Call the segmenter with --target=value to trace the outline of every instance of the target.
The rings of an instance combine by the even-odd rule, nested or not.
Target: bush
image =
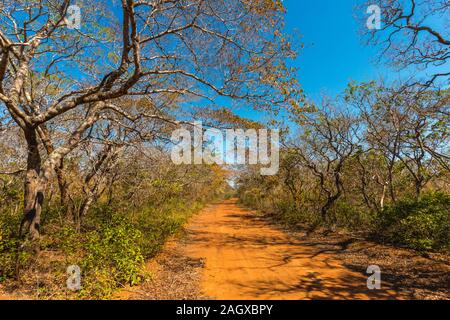
[[[41,248],[48,253],[43,256],[56,260],[45,262],[41,261],[34,266],[38,269],[43,268],[53,274],[45,284],[39,288],[41,298],[46,298],[46,291],[54,297],[79,298],[110,298],[116,289],[124,285],[136,285],[143,281],[146,276],[143,268],[145,259],[155,256],[160,250],[167,238],[176,233],[192,214],[200,210],[202,206],[200,202],[187,203],[181,199],[172,199],[162,204],[152,205],[142,208],[136,208],[135,211],[123,210],[116,206],[109,206],[105,204],[98,204],[92,208],[86,218],[80,231],[75,230],[74,225],[60,218],[64,214],[54,207],[46,207],[44,235],[41,240]],[[13,280],[16,274],[16,266],[20,266],[25,276],[31,256],[29,252],[17,250],[24,240],[17,237],[17,227],[20,223],[21,213],[14,216],[8,211],[0,212],[0,281]],[[66,268],[71,265],[78,265],[81,270],[81,290],[77,292],[68,291],[65,282],[67,278]]]
[[[317,222],[317,215],[312,215],[306,208],[302,207],[298,207],[293,201],[287,200],[280,200],[276,202],[276,207],[274,211],[278,219],[283,223],[287,225],[292,225],[303,224],[312,225]]]
[[[352,204],[350,204],[344,199],[341,201],[337,201],[334,208],[331,211],[335,216],[336,223],[339,228],[343,228],[347,230],[354,231],[365,231],[369,230],[372,216],[365,208],[360,208]]]
[[[0,282],[13,277],[16,275],[16,267],[26,265],[30,257],[30,253],[28,252],[18,250],[22,242],[17,235],[17,226],[20,221],[19,217],[13,216],[5,212],[0,212]]]
[[[82,274],[82,289],[80,293],[80,297],[101,298],[108,298],[120,285],[136,285],[143,279],[142,270],[144,259],[141,249],[142,233],[125,215],[114,214],[108,219],[93,217],[98,223],[95,229],[79,233],[72,227],[66,226],[61,229],[56,236],[58,240],[58,245],[66,257],[66,265],[76,264],[80,267]],[[93,214],[100,212],[96,210]]]
[[[81,242],[84,253],[80,265],[83,275],[83,287],[82,294],[91,297],[108,297],[115,289],[121,285],[135,285],[141,282],[143,278],[141,271],[144,262],[144,258],[141,251],[140,244],[142,233],[134,226],[122,216],[114,216],[112,221],[101,226],[95,231],[91,231],[84,234]]]
[[[450,250],[450,195],[442,193],[433,193],[424,195],[418,199],[411,199],[400,201],[393,205],[387,207],[381,213],[378,218],[377,235],[388,241],[422,251],[429,250]]]
[[[150,258],[157,254],[168,237],[169,237],[176,233],[192,214],[200,210],[202,206],[199,202],[195,202],[188,207],[183,201],[175,200],[159,207],[149,207],[146,209],[141,211],[136,218],[136,224],[143,235],[141,245],[142,251],[145,258]]]
[[[86,221],[82,232],[78,232],[71,226],[63,226],[55,236],[58,247],[64,254],[66,258],[66,265],[78,265],[82,272],[82,289],[79,293],[79,298],[109,298],[118,287],[125,285],[137,285],[146,278],[143,270],[144,260],[157,254],[168,237],[176,233],[192,213],[198,211],[202,206],[196,202],[189,206],[181,200],[175,200],[156,207],[142,208],[135,212],[124,212],[108,206],[98,205],[92,209]]]

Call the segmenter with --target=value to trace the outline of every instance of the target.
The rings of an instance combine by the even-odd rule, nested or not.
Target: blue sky
[[[301,36],[300,40],[305,46],[294,65],[299,68],[298,77],[307,95],[312,98],[316,98],[323,92],[334,95],[343,91],[350,80],[361,81],[369,80],[382,74],[386,71],[382,65],[375,66],[374,62],[377,52],[375,47],[365,46],[358,32],[359,28],[354,9],[355,1],[347,0],[306,0],[283,0],[288,11],[286,18],[286,31],[290,33],[294,31]]]
[[[382,63],[377,63],[377,59],[382,48],[366,44],[360,32],[365,26],[359,25],[366,22],[355,17],[370,17],[365,11],[357,12],[355,6],[364,2],[360,0],[283,0],[284,5],[287,9],[286,22],[286,32],[292,34],[299,34],[301,39],[297,39],[306,46],[300,51],[298,59],[292,64],[299,68],[298,78],[309,98],[318,99],[321,93],[326,93],[330,95],[336,95],[342,92],[351,80],[358,82],[376,80],[382,78],[390,81],[394,81],[416,76],[429,78],[431,74],[448,68],[448,64],[444,67],[427,66],[427,70],[419,70],[415,68],[396,70]],[[445,17],[441,20],[434,17],[426,20],[426,23],[439,29],[444,28]]]

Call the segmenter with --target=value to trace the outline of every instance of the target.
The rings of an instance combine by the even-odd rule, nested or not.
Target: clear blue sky
[[[289,33],[296,30],[301,36],[300,40],[305,46],[294,65],[299,68],[298,77],[307,95],[312,98],[317,98],[323,92],[334,95],[342,91],[350,80],[361,81],[369,80],[378,77],[385,71],[383,66],[374,64],[377,49],[364,45],[361,37],[358,33],[359,28],[354,9],[355,1],[349,0],[283,0],[288,11],[286,18],[286,28]]]

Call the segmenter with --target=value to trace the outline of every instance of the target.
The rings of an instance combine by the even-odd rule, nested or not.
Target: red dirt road
[[[395,291],[390,289],[388,284],[382,282],[382,290],[369,290],[366,284],[368,275],[347,269],[331,254],[291,236],[260,218],[251,211],[238,207],[235,201],[231,200],[209,207],[191,219],[186,227],[187,237],[183,245],[184,254],[192,259],[203,261],[200,284],[202,294],[208,298],[219,299],[381,299],[401,298]]]

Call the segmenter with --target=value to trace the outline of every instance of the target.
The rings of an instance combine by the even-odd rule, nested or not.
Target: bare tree
[[[448,156],[446,156],[449,136],[447,131],[448,123],[448,94],[444,91],[427,91],[419,90],[414,86],[407,86],[387,87],[382,84],[373,83],[363,84],[357,87],[350,87],[348,99],[351,105],[360,111],[360,115],[365,125],[366,152],[373,150],[382,155],[385,161],[386,174],[374,173],[373,178],[380,186],[388,185],[391,201],[396,202],[396,196],[394,176],[396,170],[405,169],[413,182],[416,196],[419,196],[423,188],[436,172],[433,168],[440,167],[448,172]]]
[[[320,210],[322,217],[322,221],[328,221],[330,217],[328,215],[330,209],[342,195],[344,191],[344,186],[342,174],[347,161],[351,158],[358,149],[359,131],[360,126],[357,118],[350,114],[345,112],[333,111],[335,108],[330,101],[324,101],[323,107],[318,112],[314,114],[306,120],[300,122],[303,126],[301,139],[296,145],[297,154],[304,166],[310,170],[313,175],[317,178],[319,187],[322,193],[325,197],[325,202],[321,205]]]
[[[450,3],[446,0],[378,0],[365,2],[364,8],[374,4],[379,5],[381,12],[382,26],[380,30],[374,29],[370,30],[365,29],[364,33],[368,36],[368,42],[380,46],[382,50],[379,58],[396,66],[404,67],[415,66],[424,69],[430,68],[429,78],[422,84],[427,88],[436,82],[442,80],[448,84],[450,73],[446,64],[450,56],[450,43],[448,19],[450,12]]]
[[[171,121],[158,112],[152,113],[144,108],[124,107],[117,103],[117,99],[124,96],[146,96],[154,106],[164,107],[191,101],[206,103],[213,101],[219,95],[244,101],[250,106],[266,107],[288,103],[301,92],[293,84],[289,69],[285,66],[284,59],[294,55],[288,44],[281,35],[283,9],[280,2],[235,0],[147,1],[123,0],[107,9],[106,3],[100,2],[94,7],[88,2],[78,2],[81,8],[81,29],[68,29],[68,8],[72,1],[4,1],[0,9],[0,47],[2,53],[0,67],[0,108],[6,108],[10,116],[21,129],[27,145],[27,164],[24,195],[24,215],[20,233],[28,233],[31,239],[38,239],[42,206],[48,184],[54,171],[62,168],[64,158],[85,140],[91,127],[106,113],[113,112],[131,121],[137,121],[143,118]],[[54,129],[61,125],[61,119],[83,115],[82,119],[66,127],[64,139],[56,138]],[[43,155],[39,147],[41,142],[46,146],[47,155]],[[114,16],[120,11],[121,18]]]

